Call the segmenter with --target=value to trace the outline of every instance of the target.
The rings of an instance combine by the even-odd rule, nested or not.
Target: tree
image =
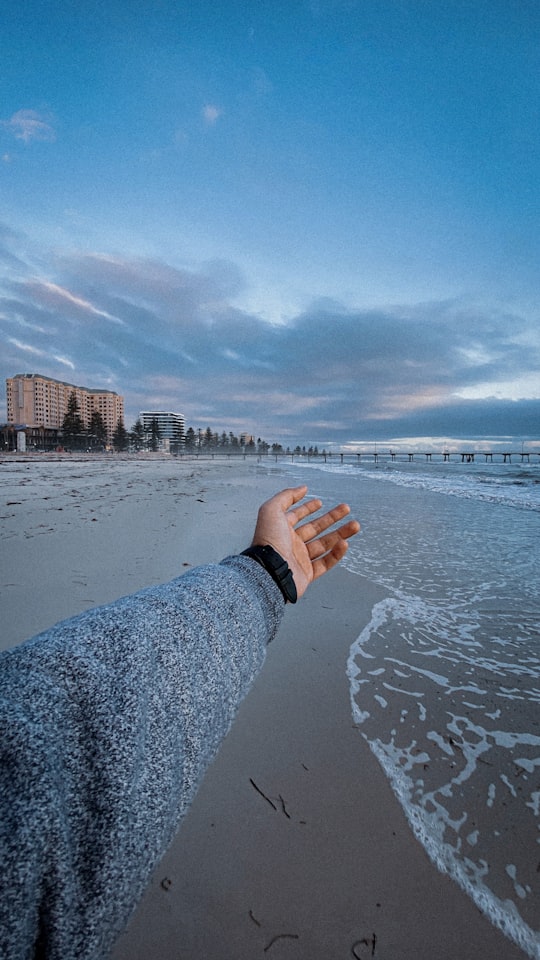
[[[151,422],[150,429],[150,449],[155,452],[159,449],[159,442],[161,438],[161,432],[157,418],[153,418]]]
[[[92,412],[90,422],[87,433],[88,433],[88,440],[90,448],[100,447],[104,447],[107,440],[107,429],[100,412],[96,410]]]
[[[203,446],[206,448],[210,448],[214,446],[214,435],[210,427],[208,426],[204,434],[203,439]]]
[[[128,445],[128,434],[125,428],[124,423],[122,418],[119,418],[113,436],[112,440],[114,448],[119,451],[122,451],[126,449]]]
[[[196,446],[196,435],[194,429],[191,427],[189,427],[186,432],[185,439],[185,449],[189,452],[193,452]]]
[[[139,417],[135,423],[132,428],[131,436],[131,440],[134,448],[137,452],[143,449],[145,440],[144,427]]]
[[[79,449],[86,443],[84,424],[79,412],[79,408],[76,396],[75,391],[71,391],[68,401],[67,411],[63,419],[62,428],[62,433],[64,446]]]

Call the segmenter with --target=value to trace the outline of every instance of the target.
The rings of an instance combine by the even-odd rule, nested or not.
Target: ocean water
[[[326,502],[346,500],[362,524],[362,532],[352,543],[345,562],[350,571],[384,586],[388,596],[373,608],[371,618],[352,646],[347,667],[354,721],[384,770],[416,836],[437,868],[453,877],[486,915],[533,959],[540,956],[540,464],[378,463],[357,462],[293,463],[286,470]]]

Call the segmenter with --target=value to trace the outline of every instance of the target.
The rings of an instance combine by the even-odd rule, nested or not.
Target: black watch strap
[[[257,545],[249,548],[243,551],[243,555],[249,556],[256,561],[269,573],[280,589],[284,597],[286,602],[297,603],[297,590],[292,573],[286,561],[278,552],[268,545],[261,546]]]

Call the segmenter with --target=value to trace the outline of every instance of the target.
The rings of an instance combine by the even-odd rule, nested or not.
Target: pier
[[[345,459],[355,460],[359,463],[363,460],[377,464],[384,461],[397,462],[407,462],[411,463],[423,459],[425,463],[438,462],[449,462],[474,463],[483,458],[485,463],[496,463],[511,464],[512,462],[531,463],[531,458],[540,458],[540,451],[486,451],[482,450],[468,451],[442,451],[438,452],[404,451],[394,451],[382,452],[375,450],[374,451],[322,453],[317,456],[325,460],[339,459],[342,464]],[[306,454],[302,454],[310,459],[316,458]],[[298,453],[292,456],[300,456]]]

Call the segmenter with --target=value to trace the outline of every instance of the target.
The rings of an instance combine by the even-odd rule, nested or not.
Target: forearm
[[[1,693],[2,719],[7,724],[11,782],[4,801],[10,808],[10,834],[3,837],[7,860],[2,866],[4,886],[0,899],[1,925],[14,945],[8,957],[28,957],[24,926],[41,911],[41,925],[47,927],[47,958],[95,958],[106,955],[142,892],[150,872],[170,840],[231,723],[238,706],[263,663],[266,644],[273,638],[283,613],[283,598],[266,572],[248,558],[229,558],[221,564],[194,570],[179,579],[87,613],[59,625],[15,651],[4,661]],[[17,829],[24,835],[24,866],[13,862],[17,854]]]

